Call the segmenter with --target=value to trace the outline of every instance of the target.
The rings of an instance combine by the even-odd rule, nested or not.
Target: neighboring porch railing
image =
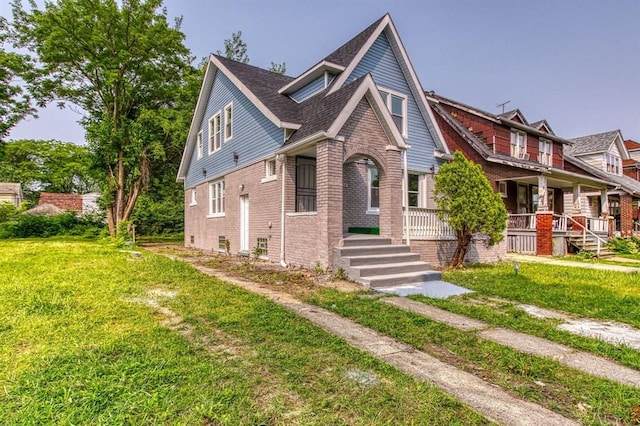
[[[585,227],[581,224],[574,220],[573,218],[569,217],[572,223],[572,230],[575,231],[581,232],[582,236],[582,243],[585,247],[587,240],[587,234],[595,238],[597,245],[596,251],[596,255],[599,256],[601,251],[602,247],[607,244],[607,241],[592,231],[592,230],[588,229],[589,219],[601,220],[602,219],[587,218],[587,227]]]
[[[408,212],[408,230],[410,239],[428,239],[426,240],[453,239],[457,238],[454,232],[450,227],[447,221],[440,220],[438,216],[438,210],[432,209],[413,207],[409,207]]]
[[[514,230],[518,229],[523,230],[527,230],[536,229],[536,214],[508,214],[507,228],[510,230]]]
[[[587,228],[589,231],[603,233],[607,233],[608,235],[609,229],[609,219],[604,219],[587,217]]]

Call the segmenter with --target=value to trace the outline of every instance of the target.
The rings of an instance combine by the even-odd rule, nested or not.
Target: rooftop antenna
[[[506,112],[505,111],[505,105],[511,102],[509,99],[508,101],[501,103],[497,104],[496,107],[502,107],[502,113]]]

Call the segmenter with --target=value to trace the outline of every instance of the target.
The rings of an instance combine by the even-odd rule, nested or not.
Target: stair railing
[[[587,228],[586,223],[584,225],[576,221],[570,216],[566,216],[574,225],[572,228],[575,228],[576,225],[582,229],[583,248],[586,244],[586,237],[587,233],[596,238],[597,245],[597,249],[596,254],[598,256],[600,255],[601,247],[602,243],[607,244],[607,241],[603,239],[599,236]]]

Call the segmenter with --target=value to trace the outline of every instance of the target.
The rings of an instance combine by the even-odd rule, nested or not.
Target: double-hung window
[[[224,134],[224,141],[226,142],[233,137],[233,104],[231,103],[225,107],[224,112],[225,121]]]
[[[405,95],[385,89],[380,89],[379,91],[382,98],[391,114],[392,118],[402,135],[406,138],[407,136],[407,98]]]
[[[225,180],[217,180],[209,184],[209,216],[220,216],[224,215],[225,209],[225,204],[224,200],[225,194]]]
[[[216,151],[220,149],[221,145],[221,115],[218,111],[214,116],[210,118],[208,125],[209,138],[208,149],[208,153],[209,155]]]
[[[510,156],[521,159],[528,159],[526,141],[526,133],[518,131],[513,130],[511,131],[510,152]]]
[[[420,207],[420,176],[417,174],[408,174],[408,206],[413,207]]]
[[[190,206],[194,206],[197,205],[197,192],[195,188],[193,189],[191,189],[191,199]]]
[[[605,153],[605,157],[606,171],[613,174],[619,175],[621,174],[620,159],[620,158],[614,155],[607,153]]]
[[[552,142],[545,139],[540,139],[539,144],[539,153],[538,160],[542,165],[552,166]]]
[[[201,130],[197,135],[197,159],[201,159],[203,156],[203,135]]]

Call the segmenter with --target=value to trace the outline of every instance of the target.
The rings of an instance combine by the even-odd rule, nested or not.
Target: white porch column
[[[608,216],[609,212],[609,206],[608,193],[606,188],[605,188],[601,190],[601,214],[604,216]]]
[[[537,212],[548,212],[549,210],[548,194],[547,177],[543,175],[538,175],[538,207]]]
[[[579,184],[574,184],[573,187],[573,215],[578,215],[576,216],[582,215],[582,211],[581,190],[581,185]]]

